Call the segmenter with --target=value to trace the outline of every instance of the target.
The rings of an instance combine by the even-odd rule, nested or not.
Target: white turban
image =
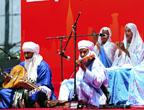
[[[22,47],[23,52],[33,52],[38,54],[40,49],[39,45],[33,42],[24,42],[23,46]]]
[[[89,50],[93,51],[94,47],[94,43],[90,41],[86,40],[82,40],[78,42],[78,48],[79,50],[85,48],[89,49]]]
[[[22,47],[23,52],[34,52],[33,57],[30,59],[25,59],[25,65],[24,65],[27,71],[28,75],[28,81],[30,79],[34,81],[36,81],[37,77],[37,69],[39,64],[40,66],[40,64],[43,59],[41,55],[39,53],[40,48],[39,45],[33,42],[24,42],[23,46]]]

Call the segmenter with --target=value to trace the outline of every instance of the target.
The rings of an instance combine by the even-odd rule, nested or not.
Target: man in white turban
[[[22,50],[24,53],[24,55],[25,61],[20,63],[19,65],[25,68],[26,71],[25,76],[28,79],[26,80],[32,84],[35,84],[37,88],[36,88],[32,90],[27,90],[27,87],[29,86],[24,87],[21,89],[18,88],[18,89],[9,88],[3,89],[0,90],[0,95],[2,98],[0,102],[0,108],[8,108],[13,106],[15,107],[19,107],[18,103],[17,105],[17,100],[20,100],[23,96],[23,92],[26,91],[28,92],[28,98],[26,104],[27,107],[33,107],[36,101],[41,107],[45,107],[46,106],[44,101],[48,100],[47,99],[51,100],[56,99],[56,98],[53,91],[54,91],[54,89],[51,80],[52,75],[51,72],[49,65],[44,61],[42,56],[39,53],[40,49],[39,45],[33,42],[24,42],[23,47],[22,45]],[[40,91],[37,91],[38,90]]]
[[[105,73],[105,69],[103,65],[96,56],[94,50],[93,52],[94,44],[91,42],[86,40],[82,40],[78,42],[79,55],[79,59],[77,62],[77,63],[79,66],[79,68],[76,74],[76,91],[78,96],[78,100],[81,100],[88,103],[93,105],[98,106],[101,104],[105,104],[106,102],[106,97],[101,88],[101,86],[103,83],[106,87],[107,81],[107,79]],[[72,78],[70,79],[66,79],[62,82],[59,93],[59,98],[57,99],[65,101],[72,100],[74,91],[73,86],[74,88],[74,79]],[[89,59],[87,59],[85,58],[92,55],[93,57]]]
[[[111,67],[114,60],[114,57],[116,49],[116,45],[112,42],[111,43],[111,38],[112,34],[111,29],[108,27],[103,27],[102,29],[101,27],[100,33],[104,35],[103,36],[99,36],[98,39],[98,41],[95,46],[95,50],[97,55],[100,59],[104,66],[107,68]]]
[[[130,64],[131,66],[135,66],[141,62],[143,58],[143,41],[140,35],[136,25],[132,23],[128,23],[127,25],[126,23],[124,37],[123,43],[122,41],[119,45],[119,47],[116,51],[114,60],[113,65],[114,66],[122,66],[126,64]]]

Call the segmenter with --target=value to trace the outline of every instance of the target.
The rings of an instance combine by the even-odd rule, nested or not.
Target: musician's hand
[[[12,78],[10,75],[6,75],[8,76],[5,76],[4,81],[5,83],[9,82]]]
[[[118,56],[119,58],[122,54],[122,50],[119,50]]]
[[[118,57],[122,55],[122,51],[125,52],[126,56],[127,54],[129,58],[130,56],[130,55],[127,49],[123,50],[119,50]]]
[[[78,60],[76,60],[77,67],[78,66],[80,66],[84,72],[85,70],[86,72],[86,68],[91,62],[92,61],[95,59],[95,55],[93,53],[92,55],[83,57],[82,59]]]
[[[120,42],[119,44],[119,48],[124,51],[126,50],[123,42]]]
[[[100,45],[101,44],[97,43],[95,44],[98,50],[100,51]]]
[[[38,92],[37,89],[32,89],[34,90],[29,91],[29,96],[31,96],[37,92]]]
[[[129,51],[126,49],[125,52],[128,56],[129,58],[130,56]]]
[[[82,70],[86,71],[86,66],[84,64],[85,61],[81,60],[83,61],[80,60],[77,60],[76,63],[76,65],[82,68]]]
[[[39,86],[39,89],[46,94],[47,98],[50,99],[51,95],[51,89],[47,88],[49,87],[43,86]]]
[[[85,67],[84,63],[82,63],[79,65],[85,73],[86,70],[86,65]]]

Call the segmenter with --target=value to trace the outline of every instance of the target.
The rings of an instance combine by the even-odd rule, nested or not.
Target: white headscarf
[[[103,27],[102,29],[101,27],[100,33],[102,33],[102,31],[108,31],[109,33],[109,38],[106,43],[111,41],[112,32],[110,28],[108,27]],[[98,41],[99,44],[101,44],[101,36],[99,36]]]
[[[110,28],[108,27],[104,27],[100,29],[100,33],[102,33],[103,30],[106,31],[110,32],[109,33],[109,37],[105,44],[103,45],[102,45],[104,49],[107,56],[112,63],[114,61],[114,57],[116,49],[116,45],[112,42],[111,41],[112,32]],[[101,36],[99,36],[98,41],[98,42],[101,46]],[[98,52],[97,51],[97,53],[98,53]]]
[[[143,50],[143,42],[141,37],[137,29],[137,26],[136,25],[132,23],[127,23],[125,27],[128,27],[132,32],[133,33],[132,40],[128,48],[127,48],[130,55],[130,57],[127,56],[125,52],[122,52],[121,56],[118,56],[120,50],[119,49],[116,51],[115,60],[113,64],[113,66],[123,66],[128,65],[135,66],[137,65],[142,61],[143,57],[143,52],[142,54]],[[124,40],[123,40],[125,48],[126,48],[127,44],[126,34],[124,32]]]
[[[37,68],[40,63],[43,59],[41,55],[39,53],[40,48],[39,45],[33,42],[24,42],[23,46],[22,47],[23,52],[33,52],[34,53],[32,58],[30,59],[25,59],[25,65],[24,65],[27,71],[28,75],[28,79],[31,79],[32,81],[36,81],[37,77]]]
[[[139,49],[140,51],[139,52],[142,50],[143,46],[143,41],[140,35],[136,25],[132,23],[128,23],[128,25],[127,23],[125,27],[128,27],[132,32],[133,33],[132,40],[129,47],[128,46],[128,50],[131,54],[131,52],[134,53],[138,52]],[[126,34],[124,34],[124,41],[123,41],[124,43],[125,49],[127,44]]]

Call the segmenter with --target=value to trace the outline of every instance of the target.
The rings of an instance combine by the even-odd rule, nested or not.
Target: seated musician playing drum
[[[47,99],[52,100],[56,99],[56,98],[54,94],[54,89],[51,81],[51,77],[52,77],[50,68],[48,64],[44,61],[42,57],[39,53],[39,45],[33,42],[25,42],[22,47],[24,54],[25,61],[16,66],[11,70],[10,74],[11,76],[5,79],[9,79],[3,83],[3,89],[0,90],[0,108],[20,107],[34,107],[34,106],[37,102],[40,107],[45,107],[45,102]],[[26,103],[22,104],[22,99],[24,98],[27,100],[23,100]]]
[[[106,104],[106,99],[107,99],[104,93],[101,88],[101,87],[104,83],[105,87],[107,83],[107,80],[105,68],[101,62],[100,61],[98,57],[96,56],[94,50],[93,52],[94,45],[93,43],[87,40],[83,40],[78,42],[78,47],[80,55],[79,56],[79,60],[77,60],[77,64],[79,65],[79,69],[76,74],[76,91],[78,96],[78,100],[80,100],[89,104],[91,104],[95,106],[99,106],[101,104]],[[64,101],[72,100],[74,92],[74,79],[72,78],[70,79],[66,79],[62,82],[59,93],[59,98],[57,99]],[[91,56],[93,57],[90,57]]]

